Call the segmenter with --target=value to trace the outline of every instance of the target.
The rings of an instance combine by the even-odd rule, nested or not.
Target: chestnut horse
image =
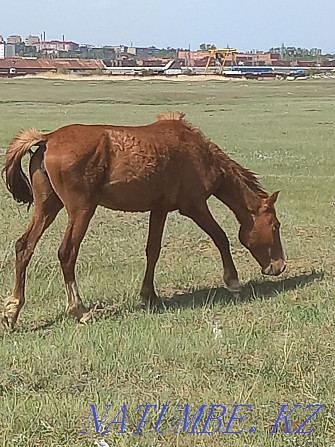
[[[80,245],[98,205],[117,210],[136,212],[150,211],[149,233],[146,250],[147,262],[141,293],[151,304],[159,303],[153,283],[154,272],[161,248],[162,233],[168,212],[175,210],[190,218],[211,237],[221,254],[224,270],[224,280],[229,291],[238,293],[240,289],[237,272],[232,259],[226,234],[214,219],[206,202],[211,195],[215,196],[232,210],[240,224],[239,239],[261,266],[263,274],[278,275],[285,269],[285,262],[279,231],[279,224],[274,207],[278,192],[269,195],[262,190],[254,174],[231,159],[197,129],[183,119],[183,113],[170,112],[158,116],[157,121],[149,125],[137,127],[102,125],[68,125],[45,135],[33,129],[22,131],[14,138],[6,153],[3,171],[7,187],[16,201],[30,205],[34,203],[33,217],[26,231],[16,243],[16,278],[13,294],[4,302],[3,325],[12,330],[25,300],[25,283],[26,269],[38,241],[64,205],[68,216],[68,224],[58,254],[64,278],[67,295],[66,312],[83,322],[90,318],[91,312],[84,307],[78,291],[75,276],[75,265]],[[34,146],[38,147],[30,159],[30,182],[22,170],[21,159]]]

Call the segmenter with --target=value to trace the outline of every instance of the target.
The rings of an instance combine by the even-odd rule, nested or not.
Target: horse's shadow
[[[321,272],[313,272],[311,273],[288,277],[275,281],[270,280],[262,281],[250,281],[243,286],[238,298],[238,302],[246,302],[261,298],[265,299],[269,299],[275,296],[280,292],[298,289],[306,285],[323,279],[325,273]],[[224,287],[208,288],[199,289],[185,293],[176,293],[170,298],[163,298],[163,304],[166,309],[173,308],[193,308],[206,306],[218,303],[227,304],[236,301],[237,297],[232,294]]]
[[[244,285],[239,296],[238,302],[248,302],[260,298],[269,299],[284,291],[299,289],[301,287],[320,280],[324,277],[323,271],[283,278],[284,279],[272,281],[270,280],[264,281],[251,281]],[[236,297],[232,294],[224,287],[208,288],[199,289],[185,293],[176,293],[171,298],[167,297],[162,299],[163,305],[159,312],[172,310],[175,308],[195,308],[199,307],[210,306],[216,303],[226,304],[236,301]],[[52,328],[57,322],[61,322],[66,316],[62,314],[52,320],[46,321],[44,323],[28,328],[17,328],[14,332],[31,332],[47,330]],[[106,318],[118,317],[122,315],[122,311],[115,311],[115,307],[107,303],[102,305],[106,312],[100,313]],[[140,308],[143,310],[143,306],[139,306],[134,309],[134,313],[138,312]],[[112,311],[108,310],[113,307]],[[97,316],[99,317],[99,311]]]

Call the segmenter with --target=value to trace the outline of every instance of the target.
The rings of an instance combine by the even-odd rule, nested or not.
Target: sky
[[[325,52],[335,53],[335,0],[229,0],[192,0],[60,0],[0,0],[0,34],[6,38],[12,34],[19,34],[24,38],[30,34],[39,36],[45,31],[47,40],[57,39],[61,41],[64,34],[66,40],[97,45],[155,46],[161,48],[169,47],[198,49],[201,43],[215,44],[217,48],[229,46],[235,48],[239,51],[266,50],[282,45],[309,48],[320,48]]]

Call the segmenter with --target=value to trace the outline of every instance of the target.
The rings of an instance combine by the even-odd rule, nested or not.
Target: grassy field
[[[79,286],[86,303],[104,303],[105,309],[93,324],[82,327],[63,315],[65,293],[56,252],[65,229],[66,215],[62,212],[40,242],[28,270],[27,301],[14,333],[0,333],[0,446],[93,446],[95,440],[104,438],[111,446],[335,446],[335,284],[334,191],[335,169],[335,80],[285,81],[236,81],[178,82],[157,80],[91,81],[0,79],[0,156],[20,128],[36,127],[45,132],[70,123],[146,124],[154,120],[157,113],[172,109],[185,112],[188,119],[238,162],[259,173],[262,184],[267,191],[281,190],[277,206],[288,263],[286,272],[276,280],[263,277],[258,266],[237,240],[238,225],[230,211],[213,198],[209,205],[231,241],[233,254],[244,287],[241,302],[235,303],[224,289],[219,253],[207,237],[190,221],[176,213],[170,214],[164,236],[164,244],[156,275],[157,288],[167,308],[159,314],[140,309],[139,291],[144,270],[148,214],[126,214],[99,209],[92,222],[81,249],[77,269]],[[224,431],[236,404],[251,404],[243,421],[233,420],[230,431],[246,430],[240,434],[174,433],[176,425],[167,433],[155,433],[155,425],[163,404],[169,405],[158,431],[168,430],[176,411],[176,405],[189,405],[193,415],[201,405],[225,405],[227,409],[220,432]],[[14,243],[27,226],[32,212],[15,203],[0,182],[0,297],[10,295],[13,284]],[[106,405],[113,405],[102,424],[105,429],[123,405],[127,406],[124,434],[118,434],[121,425],[112,424],[107,434],[96,434],[92,416],[86,427],[86,434],[81,434],[93,403],[101,421]],[[285,423],[279,423],[277,435],[270,433],[283,404],[303,406],[289,416],[291,434],[285,434]],[[160,406],[156,413],[150,407],[141,435],[134,434],[144,409],[136,413],[137,406],[148,404]],[[304,407],[318,404],[324,407],[303,429],[311,434],[293,433],[312,412]],[[209,410],[208,406],[195,431],[200,433]],[[215,431],[219,422],[211,421],[207,431]],[[243,416],[241,408],[235,417]]]

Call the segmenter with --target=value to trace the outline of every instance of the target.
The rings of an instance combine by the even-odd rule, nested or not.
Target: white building
[[[4,59],[5,57],[5,44],[4,42],[0,42],[0,59]]]

